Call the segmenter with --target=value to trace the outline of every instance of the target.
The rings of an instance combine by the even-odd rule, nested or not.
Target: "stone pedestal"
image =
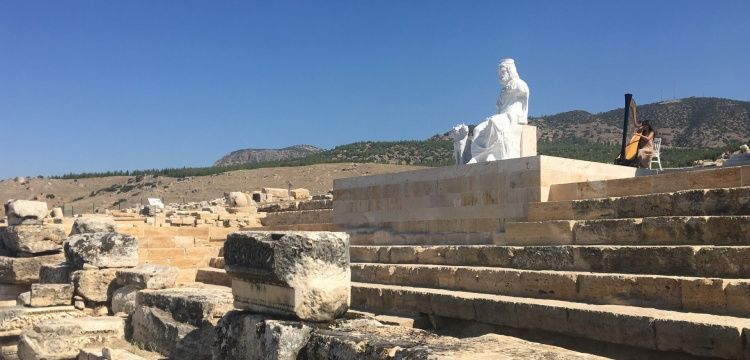
[[[349,243],[347,234],[332,232],[236,232],[229,235],[225,245],[225,268],[232,281],[232,289],[235,307],[273,314],[290,315],[304,320],[315,321],[328,321],[343,315],[348,310],[350,299]]]

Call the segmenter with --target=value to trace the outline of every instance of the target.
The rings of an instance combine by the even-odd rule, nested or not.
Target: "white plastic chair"
[[[660,160],[660,152],[661,142],[662,138],[655,138],[653,141],[653,148],[654,150],[653,155],[649,164],[649,169],[653,168],[652,167],[652,164],[657,163],[660,171],[661,169],[662,171],[662,166]]]

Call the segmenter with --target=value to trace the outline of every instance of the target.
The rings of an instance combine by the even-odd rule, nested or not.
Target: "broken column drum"
[[[232,289],[235,307],[273,314],[288,315],[304,320],[313,321],[328,321],[341,316],[348,310],[350,299],[351,277],[349,259],[349,241],[347,233],[331,232],[236,232],[229,235],[224,247],[225,251],[225,268],[232,281]]]

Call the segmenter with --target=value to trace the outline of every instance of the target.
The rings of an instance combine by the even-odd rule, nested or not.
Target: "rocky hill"
[[[253,149],[251,148],[233,151],[229,154],[224,156],[213,164],[213,166],[227,166],[243,164],[248,164],[272,161],[278,161],[302,158],[322,151],[322,149],[309,145],[295,145],[281,149]]]
[[[722,147],[730,144],[745,143],[750,139],[750,102],[718,98],[693,97],[683,99],[671,100],[657,103],[638,105],[637,110],[639,120],[650,120],[657,132],[657,136],[663,138],[664,146],[700,149]],[[622,136],[623,107],[609,111],[595,114],[582,110],[575,110],[542,117],[530,117],[530,124],[538,127],[538,135],[543,142],[557,143],[561,141],[579,140],[604,144],[619,144]],[[450,140],[447,132],[430,138],[430,140]],[[631,124],[629,132],[633,132]]]
[[[735,143],[744,143],[750,139],[750,102],[717,98],[693,97],[642,105],[638,104],[637,111],[639,120],[650,120],[657,132],[657,136],[662,138],[665,146],[692,148],[713,148]],[[580,110],[566,112],[548,116],[531,118],[530,123],[537,126],[541,141],[556,141],[568,138],[578,138],[600,143],[614,144],[621,142],[623,115],[623,107],[602,113],[594,114]]]

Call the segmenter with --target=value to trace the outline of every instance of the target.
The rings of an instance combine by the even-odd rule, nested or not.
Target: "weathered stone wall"
[[[320,210],[301,210],[293,211],[271,212],[266,215],[266,217],[261,219],[262,226],[276,226],[302,224],[316,224],[333,223],[333,209],[322,209]]]
[[[527,219],[528,202],[548,201],[551,186],[564,183],[634,177],[637,169],[627,167],[545,156],[535,156],[516,159],[459,166],[453,166],[390,174],[341,179],[334,180],[334,224],[347,228],[372,228],[392,230],[398,232],[434,233],[461,232],[495,232],[504,230],[506,221]]]
[[[191,282],[195,280],[195,275],[198,268],[207,267],[210,259],[218,256],[227,234],[239,230],[235,228],[203,227],[156,227],[146,224],[128,225],[122,226],[118,223],[118,231],[138,238],[140,264],[155,264],[175,266],[181,270],[177,281],[186,282]]]

